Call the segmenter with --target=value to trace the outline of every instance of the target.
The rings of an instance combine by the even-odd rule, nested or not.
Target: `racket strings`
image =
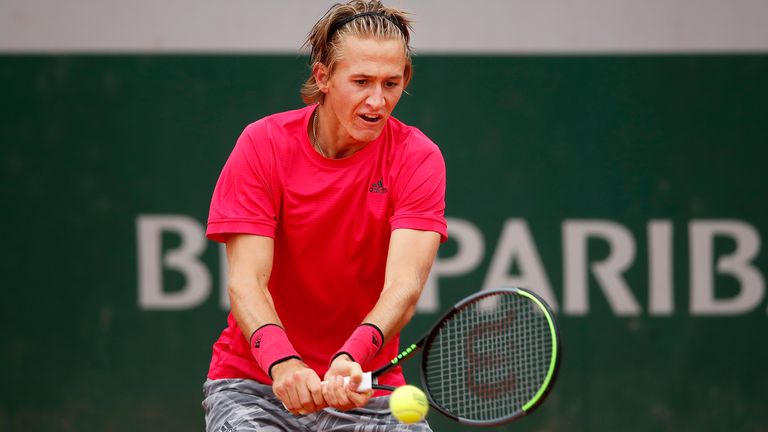
[[[490,421],[514,415],[537,394],[546,380],[552,355],[553,343],[548,320],[542,311],[531,301],[515,294],[501,293],[468,304],[448,320],[425,350],[425,383],[434,401],[448,411],[459,417],[480,421]]]

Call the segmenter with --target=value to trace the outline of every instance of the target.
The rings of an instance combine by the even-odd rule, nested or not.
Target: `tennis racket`
[[[539,406],[553,386],[558,369],[561,354],[559,332],[551,309],[539,296],[521,287],[481,291],[460,301],[418,342],[410,345],[389,363],[375,371],[365,373],[363,382],[357,391],[373,389],[394,390],[394,387],[377,384],[377,377],[409,358],[419,351],[423,351],[421,366],[421,378],[424,390],[432,407],[448,417],[460,423],[475,426],[487,426],[503,424],[527,415]]]

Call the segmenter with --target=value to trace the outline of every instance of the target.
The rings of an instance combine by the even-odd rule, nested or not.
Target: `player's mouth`
[[[382,115],[370,114],[361,114],[357,116],[360,118],[364,121],[368,123],[374,124],[376,123],[384,117]]]

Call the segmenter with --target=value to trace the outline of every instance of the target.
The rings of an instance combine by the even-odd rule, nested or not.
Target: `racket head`
[[[503,424],[527,415],[539,406],[549,393],[555,381],[559,367],[561,354],[559,330],[551,309],[543,299],[529,290],[517,287],[482,291],[461,301],[446,313],[425,339],[421,367],[421,377],[430,405],[445,415],[461,423],[476,426],[489,426]]]

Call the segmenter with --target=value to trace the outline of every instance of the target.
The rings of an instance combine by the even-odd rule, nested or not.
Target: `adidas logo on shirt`
[[[388,192],[388,190],[383,184],[383,177],[377,182],[372,183],[370,189],[369,187],[369,192],[374,193],[383,194]]]

